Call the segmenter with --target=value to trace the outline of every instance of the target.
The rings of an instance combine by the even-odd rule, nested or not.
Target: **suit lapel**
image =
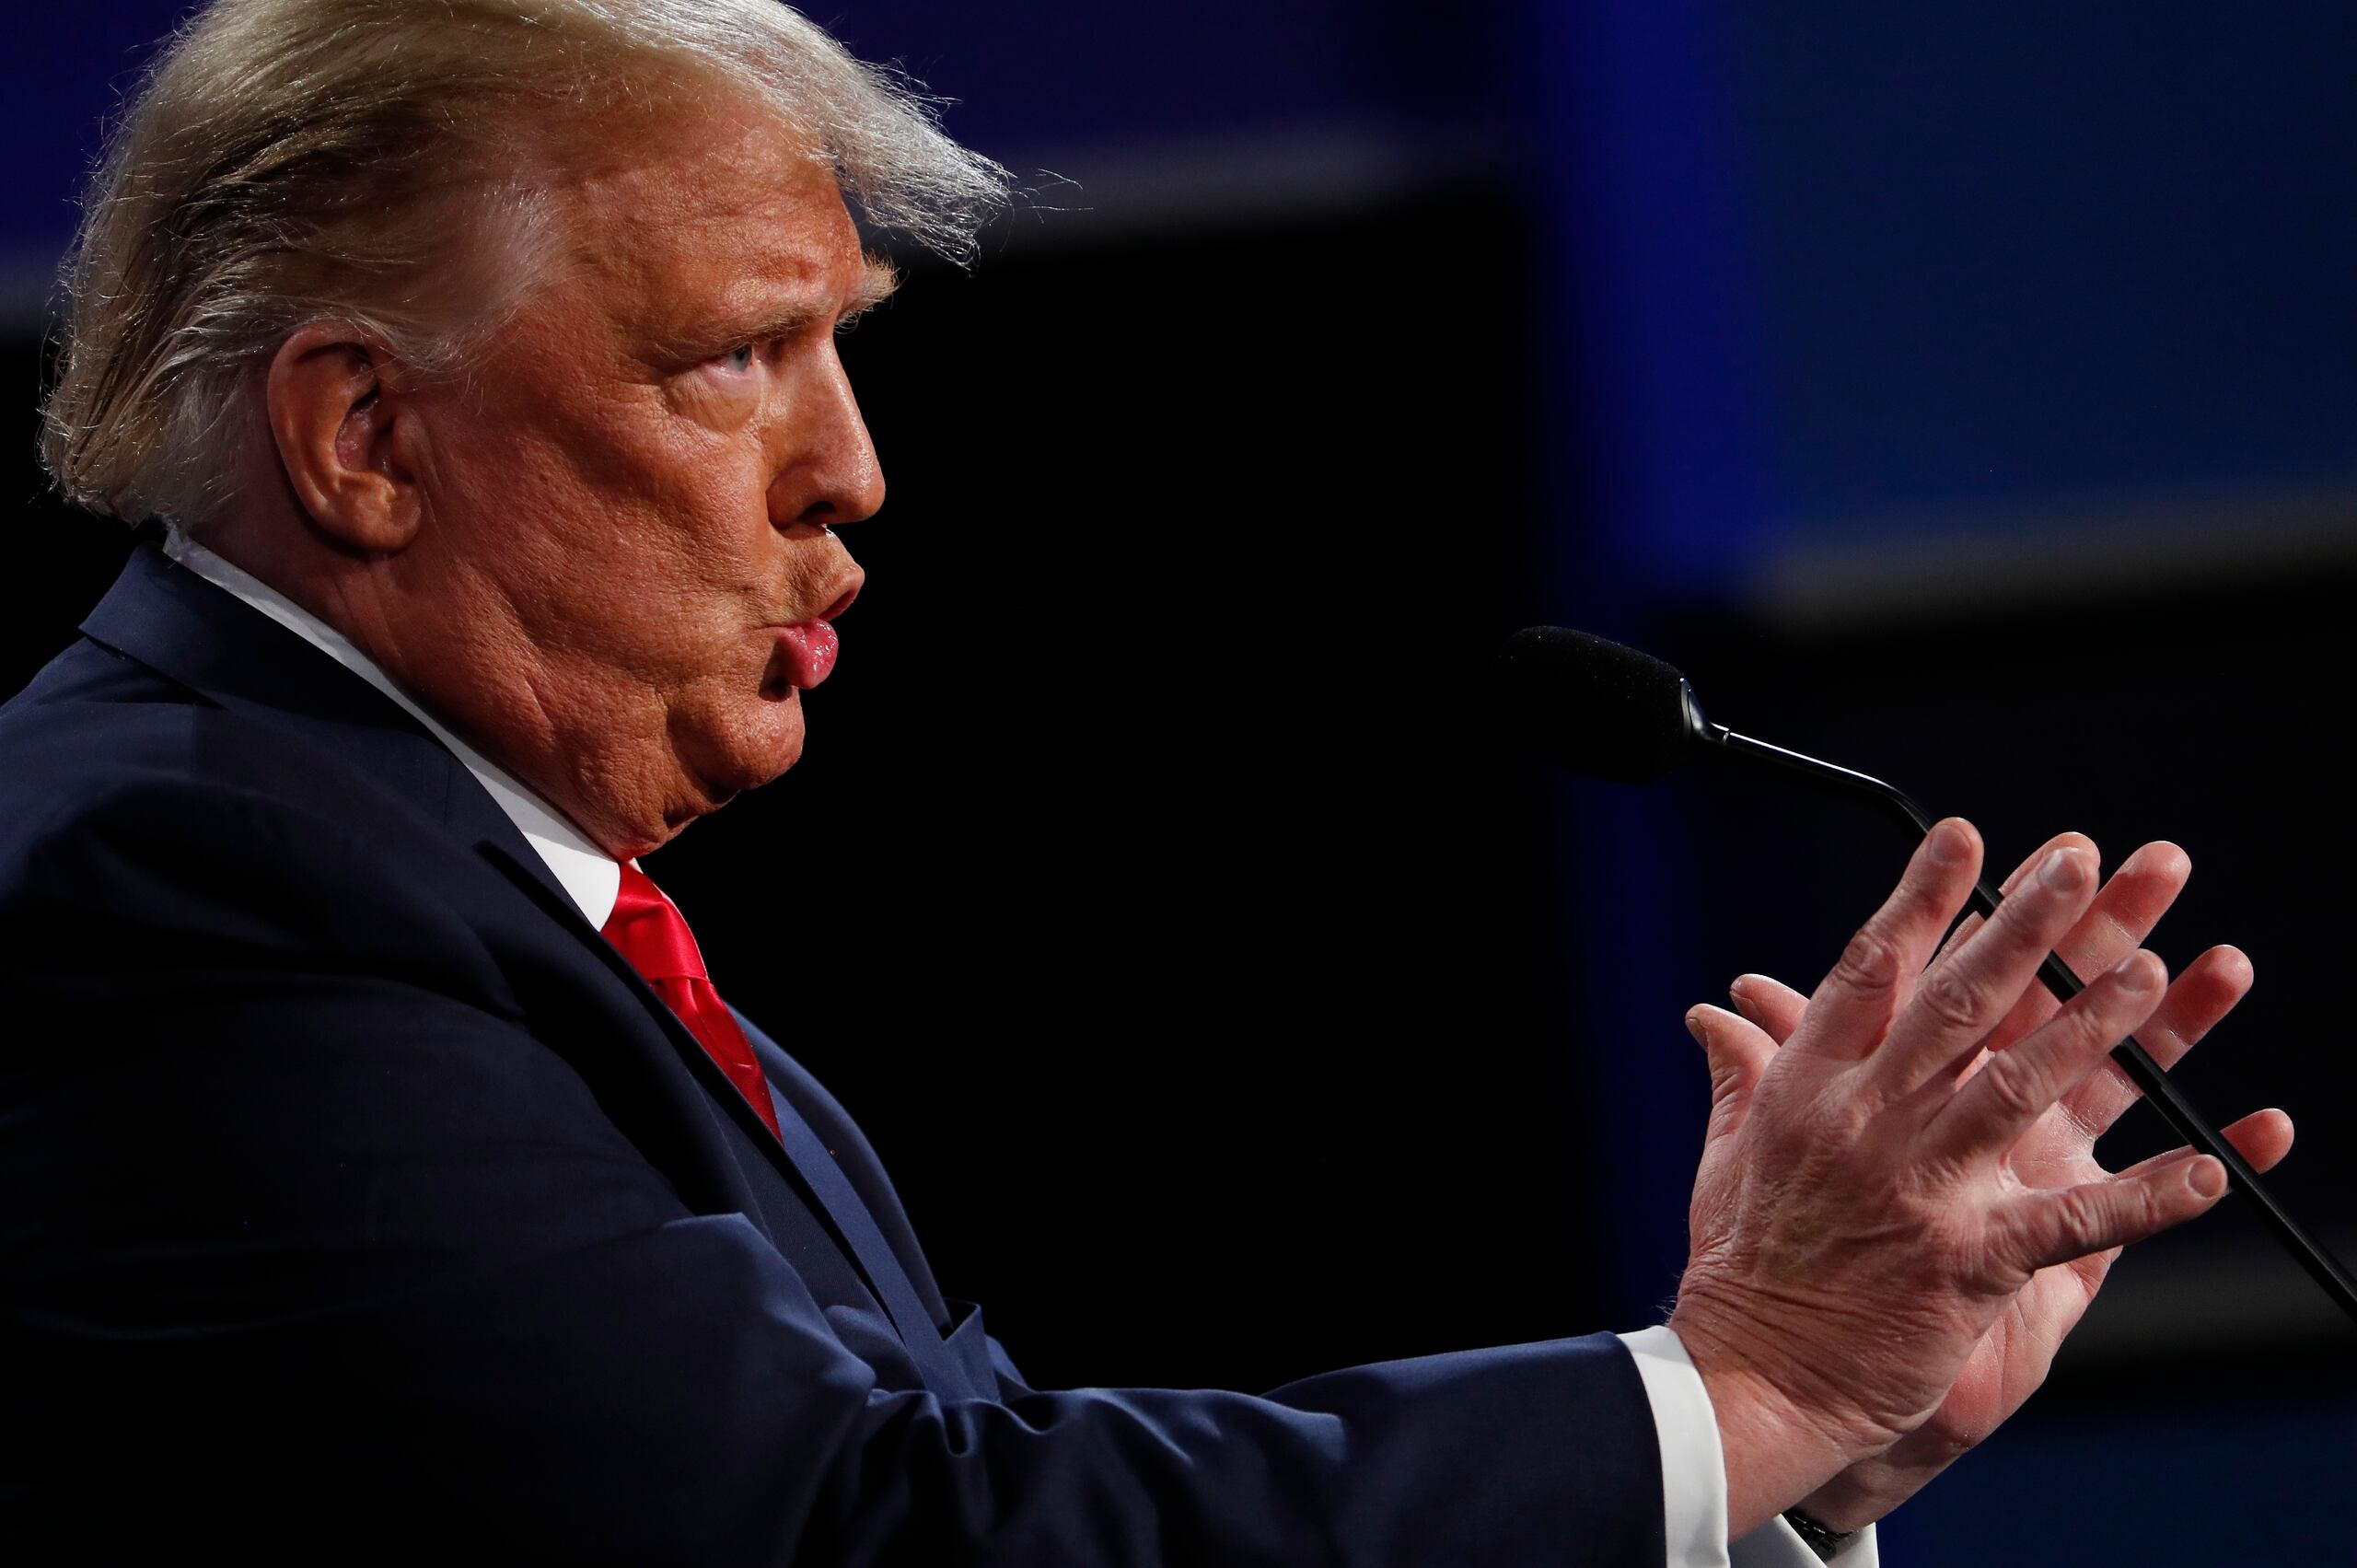
[[[828,1225],[831,1238],[855,1266],[855,1252],[803,1173],[685,1024],[602,935],[588,925],[569,896],[534,870],[545,871],[545,865],[527,845],[522,855],[502,843],[486,841],[478,844],[479,853],[574,935],[615,984],[629,992],[644,1019],[666,1039],[673,1053],[739,1132],[761,1148],[766,1160],[794,1185],[799,1197]]]
[[[552,898],[511,852],[485,842],[481,853],[558,919],[579,931],[618,982],[627,987],[702,1084],[711,1100],[726,1108],[739,1134],[758,1144],[825,1232],[897,1330],[925,1385],[943,1398],[973,1397],[973,1391],[946,1352],[929,1310],[873,1217],[807,1122],[772,1080],[769,1086],[771,1107],[782,1132],[774,1136],[678,1016],[604,937],[591,930],[569,898],[560,892]],[[747,1031],[774,1051],[765,1036]]]

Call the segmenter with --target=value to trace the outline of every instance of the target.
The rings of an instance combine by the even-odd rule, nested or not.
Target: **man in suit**
[[[0,1072],[0,1255],[13,1417],[0,1444],[0,1539],[10,1560],[99,1561],[233,1546],[250,1556],[728,1562],[1693,1562],[1873,1558],[1869,1524],[2008,1413],[2037,1380],[2118,1246],[2206,1209],[2223,1185],[2216,1162],[2174,1156],[2112,1179],[2085,1145],[2125,1099],[2096,1071],[2107,1046],[2137,1027],[2172,1056],[2235,1001],[2247,972],[2223,949],[2166,986],[2141,941],[2184,874],[2150,851],[2099,889],[2084,840],[2049,845],[1998,915],[1924,967],[1979,869],[1978,836],[1945,823],[1813,998],[1747,980],[1736,1013],[1695,1009],[1716,1086],[1687,1281],[1668,1326],[1344,1370],[1270,1392],[1028,1389],[972,1306],[943,1297],[878,1162],[837,1103],[715,992],[686,926],[635,860],[793,761],[861,575],[834,531],[877,511],[884,486],[832,335],[890,286],[848,210],[954,251],[988,203],[996,175],[798,17],[758,0],[695,6],[589,0],[219,0],[175,43],[121,132],[85,230],[48,455],[70,495],[152,529],[75,644],[0,715],[0,950],[16,1016]],[[2053,947],[2111,971],[2058,1013],[2033,985],[2037,957]],[[2270,1112],[2236,1129],[2255,1161],[2281,1157],[2290,1128]]]

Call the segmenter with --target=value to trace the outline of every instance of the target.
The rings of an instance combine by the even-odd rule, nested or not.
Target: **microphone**
[[[1584,772],[1619,782],[1653,783],[1689,758],[1689,747],[1704,739],[1708,726],[1686,677],[1660,659],[1589,633],[1561,627],[1530,627],[1509,637],[1492,665],[1490,695],[1492,720],[1524,750]]]
[[[1736,733],[1706,718],[1687,677],[1661,659],[1586,633],[1558,627],[1532,627],[1510,636],[1492,664],[1488,693],[1491,716],[1502,734],[1532,754],[1608,780],[1651,784],[1688,761],[1709,760],[1765,765],[1843,794],[1866,797],[1921,836],[1935,819],[1902,791],[1883,780]],[[2112,1050],[2112,1060],[2181,1139],[2224,1164],[2235,1188],[2247,1195],[2289,1253],[2352,1319],[2357,1319],[2357,1280],[2285,1211],[2240,1154],[2183,1097],[2146,1051],[2131,1038]],[[2082,980],[2054,954],[2046,955],[2039,978],[2058,999],[2066,1001],[2084,988]],[[2003,900],[1984,878],[1975,884],[1970,902],[1985,918]]]

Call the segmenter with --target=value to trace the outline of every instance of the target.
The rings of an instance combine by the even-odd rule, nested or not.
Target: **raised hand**
[[[1810,1515],[1838,1529],[1853,1529],[1886,1514],[1993,1431],[2041,1384],[2061,1342],[2089,1307],[2118,1251],[2113,1248],[2038,1272],[1989,1330],[1932,1417],[1887,1451],[1852,1466],[1802,1503]],[[2165,842],[2144,845],[2119,866],[2084,915],[2054,948],[2076,973],[2094,974],[2119,961],[2148,935],[2185,886],[2191,867],[2183,852]],[[2032,1188],[2059,1189],[2101,1179],[2092,1145],[2137,1096],[2124,1076],[2107,1061],[2045,1114],[2007,1156],[2014,1173]],[[2251,984],[2251,965],[2231,946],[2201,953],[2172,984],[2136,1036],[2161,1065],[2172,1066],[2239,1002]],[[1798,1026],[1806,998],[1766,976],[1746,975],[1731,990],[1736,1008],[1781,1046]],[[2224,1134],[2258,1169],[2270,1168],[2290,1150],[2293,1127],[2281,1111],[2266,1109],[2236,1121]],[[1983,1043],[1968,1074],[2047,1021],[2060,1005],[2041,986],[2033,986]],[[2066,833],[2040,847],[2003,884],[2009,897],[2037,865],[2058,849],[2096,849],[2084,836]],[[1936,969],[1980,924],[1969,916],[1933,963]],[[2189,1154],[2181,1149],[2138,1168],[2181,1162]]]
[[[1960,936],[1928,972],[1923,967],[1964,902],[1980,867],[1980,841],[1969,825],[1950,819],[1926,836],[1898,887],[1779,1040],[1751,1021],[1717,1008],[1699,1007],[1688,1018],[1711,1060],[1714,1104],[1690,1213],[1691,1251],[1672,1320],[1712,1395],[1727,1462],[1731,1526],[1740,1534],[1926,1425],[1978,1354],[1998,1372],[1991,1409],[2013,1394],[2003,1375],[2018,1358],[1980,1349],[2038,1273],[2140,1238],[2206,1210],[2224,1190],[2224,1170],[2206,1156],[2162,1160],[2116,1177],[2057,1161],[2046,1119],[2098,1070],[2109,1047],[2147,1022],[2165,997],[2159,961],[2133,951],[2094,979],[2082,994],[2043,1017],[2027,1002],[2040,958],[2079,926],[2096,901],[2096,857],[2080,842],[2053,847],[1989,922]]]

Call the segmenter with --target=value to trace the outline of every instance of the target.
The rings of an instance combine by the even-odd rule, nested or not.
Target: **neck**
[[[656,783],[660,772],[635,738],[662,734],[662,716],[650,693],[642,712],[616,712],[610,693],[601,704],[585,688],[587,683],[532,645],[510,599],[480,575],[401,555],[359,557],[308,540],[305,549],[272,549],[250,529],[220,528],[197,536],[195,542],[284,598],[340,635],[445,727],[567,818],[608,855],[625,863],[661,846],[710,805],[674,803]]]

